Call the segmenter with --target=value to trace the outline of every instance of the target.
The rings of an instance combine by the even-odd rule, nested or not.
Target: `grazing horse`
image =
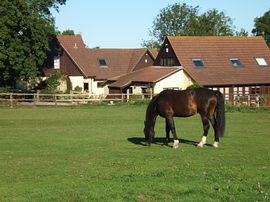
[[[156,120],[158,115],[166,119],[166,138],[167,144],[170,140],[169,135],[171,130],[174,140],[173,148],[177,148],[179,143],[178,137],[177,136],[174,122],[173,117],[187,117],[192,116],[198,113],[200,114],[203,125],[203,130],[204,130],[202,138],[200,142],[197,146],[202,148],[206,142],[208,131],[210,127],[209,121],[214,129],[214,142],[213,147],[218,148],[219,138],[220,137],[224,136],[225,126],[225,120],[224,99],[222,93],[204,88],[194,88],[196,89],[178,90],[164,90],[159,94],[153,97],[148,106],[146,112],[145,129],[144,127],[145,141],[149,146],[151,142],[155,135],[154,128]]]

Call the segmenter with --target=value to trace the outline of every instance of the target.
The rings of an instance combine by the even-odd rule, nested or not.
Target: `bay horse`
[[[219,138],[224,136],[225,128],[225,119],[224,98],[221,92],[212,90],[205,88],[193,88],[195,89],[179,90],[164,90],[159,94],[153,97],[148,106],[146,112],[146,117],[144,131],[146,144],[150,145],[151,142],[155,135],[154,126],[158,115],[166,119],[166,142],[169,143],[170,139],[170,131],[172,132],[174,140],[173,148],[178,148],[179,142],[176,132],[174,121],[173,117],[189,117],[194,115],[198,113],[200,114],[203,126],[203,134],[202,138],[200,142],[197,146],[202,148],[206,143],[207,136],[210,126],[209,121],[214,129],[214,140],[213,147],[218,148]]]

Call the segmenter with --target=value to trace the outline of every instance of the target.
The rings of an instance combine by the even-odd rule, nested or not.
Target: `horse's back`
[[[216,98],[215,91],[204,88],[195,88],[197,89],[177,90],[166,90],[162,91],[159,95],[159,111],[161,116],[165,116],[167,112],[168,113],[173,113],[174,116],[178,116],[183,117],[191,116],[197,113],[199,113],[205,110],[208,110],[208,108],[215,108],[216,104]]]

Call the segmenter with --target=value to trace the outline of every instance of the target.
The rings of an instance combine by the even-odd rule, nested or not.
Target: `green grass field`
[[[180,147],[176,150],[163,144],[165,126],[163,118],[158,118],[156,126],[156,142],[150,147],[143,146],[143,123],[145,115],[146,105],[123,105],[119,106],[95,106],[72,108],[34,108],[0,109],[0,201],[110,201],[270,201],[270,112],[226,113],[227,125],[225,137],[221,139],[220,146],[217,150],[208,145],[201,149],[194,146],[194,142],[201,140],[202,128],[200,117],[180,118],[175,119],[178,135],[182,140]],[[209,145],[213,143],[213,132],[211,128],[208,140]]]

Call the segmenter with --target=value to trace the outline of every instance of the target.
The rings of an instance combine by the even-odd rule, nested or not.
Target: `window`
[[[103,82],[97,82],[97,88],[103,88]]]
[[[107,67],[107,63],[106,63],[105,59],[99,59],[99,65],[102,67]]]
[[[89,91],[89,83],[84,83],[84,91]]]
[[[256,58],[255,58],[259,66],[268,66],[268,65],[264,58],[262,57],[258,57]]]
[[[174,59],[172,58],[161,58],[161,66],[173,66],[174,64]]]
[[[202,60],[200,59],[192,59],[193,64],[197,67],[200,68],[204,67],[204,64]]]
[[[233,67],[241,67],[242,65],[239,59],[237,58],[230,58],[231,63]]]
[[[54,69],[60,69],[60,57],[59,56],[55,56],[54,59]]]

